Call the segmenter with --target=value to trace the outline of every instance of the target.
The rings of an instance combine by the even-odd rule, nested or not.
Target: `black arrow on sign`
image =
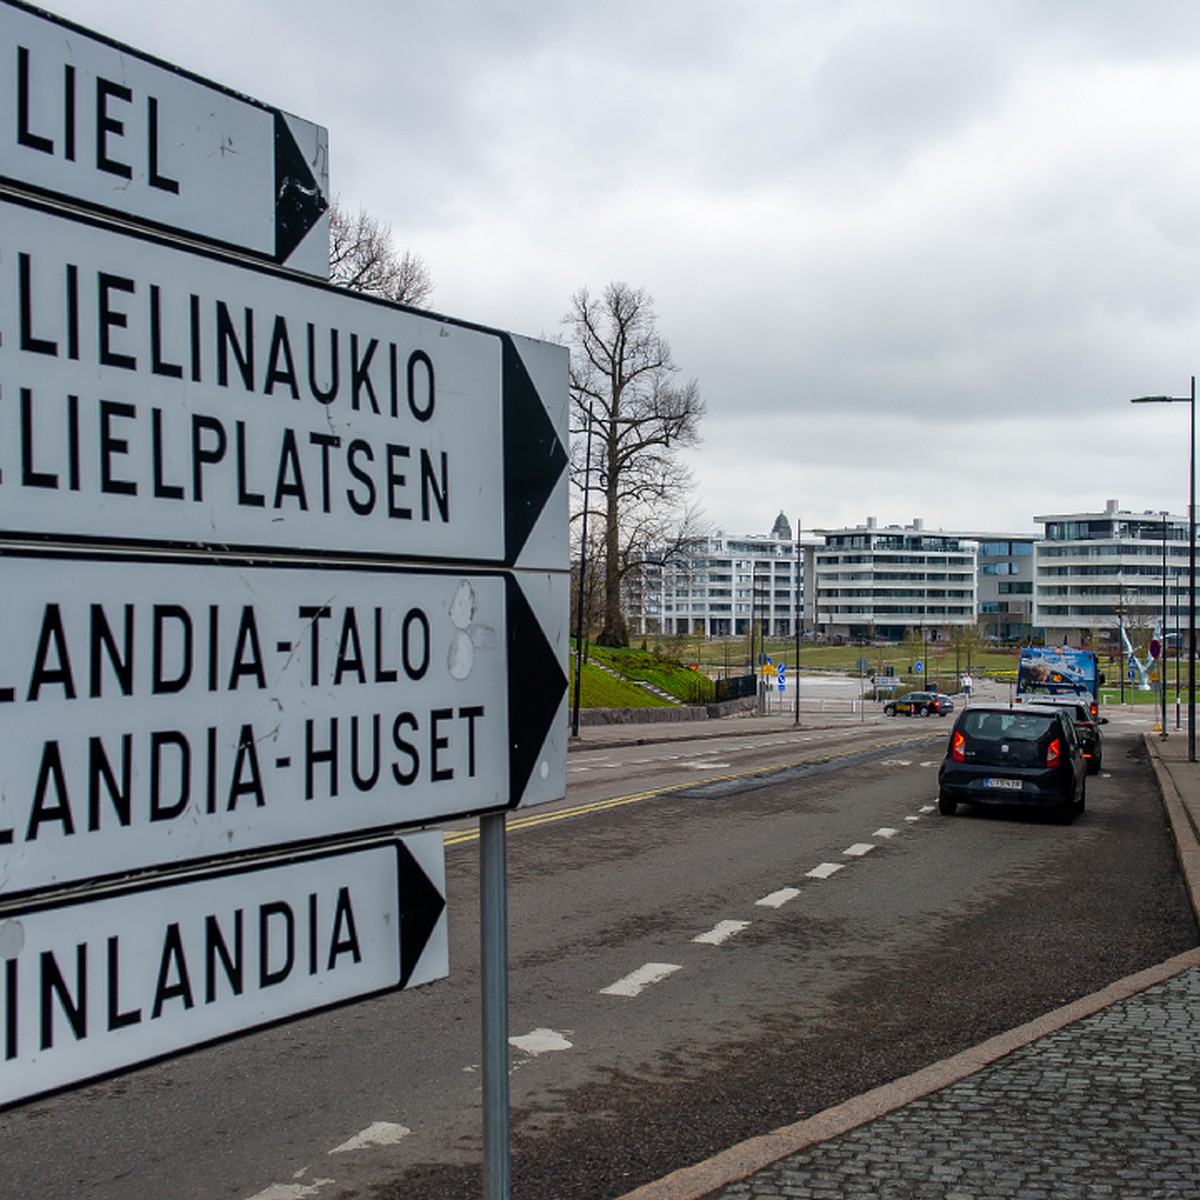
[[[403,841],[396,842],[399,864],[400,988],[406,987],[431,937],[446,906],[445,898],[429,878]]]
[[[274,111],[275,166],[275,261],[284,264],[327,209],[328,201],[298,145],[282,113]]]
[[[537,762],[547,734],[557,715],[562,698],[567,689],[567,680],[563,665],[547,639],[517,580],[506,574],[508,638],[508,692],[510,763],[509,805],[518,805]]]
[[[501,334],[503,353],[503,449],[505,500],[505,566],[514,564],[567,464],[567,455],[534,384],[510,335]]]

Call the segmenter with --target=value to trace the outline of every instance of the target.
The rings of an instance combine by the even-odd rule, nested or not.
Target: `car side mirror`
[[[1109,723],[1109,718],[1105,717],[1098,717],[1096,724],[1105,724]]]

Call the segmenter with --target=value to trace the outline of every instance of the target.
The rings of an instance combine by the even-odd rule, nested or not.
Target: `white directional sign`
[[[394,842],[329,853],[280,864],[226,869],[220,876],[178,879],[0,915],[0,1103],[8,1104],[311,1011],[446,976],[448,969],[443,839],[436,831]]]
[[[327,131],[13,0],[0,0],[0,178],[4,180],[145,223],[239,249],[325,279],[329,272]]]
[[[561,622],[549,637],[542,631],[547,612],[566,608],[567,577],[453,572],[211,566],[189,562],[104,561],[14,555],[0,557],[0,604],[6,631],[0,642],[0,896],[263,848],[320,841],[555,799],[565,794],[566,686]]]
[[[566,521],[567,351],[558,347],[378,302],[341,290],[45,211],[34,202],[0,200],[0,537],[32,535],[61,539],[485,563],[533,569],[565,569],[568,563]]]
[[[0,665],[0,1107],[330,1005],[435,979],[448,973],[442,834],[396,835],[401,829],[556,800],[565,794],[568,594],[568,356],[565,348],[341,290],[329,284],[326,131],[14,0],[0,0]]]

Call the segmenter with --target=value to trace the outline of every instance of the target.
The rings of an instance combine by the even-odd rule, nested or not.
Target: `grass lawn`
[[[655,696],[633,683],[616,678],[593,663],[585,661],[582,671],[580,708],[627,708],[670,707],[670,702]],[[575,680],[575,661],[572,653],[568,671],[570,684],[569,705],[574,706]]]
[[[581,707],[654,707],[671,703],[633,684],[615,678],[597,664],[607,665],[627,680],[644,680],[686,704],[704,704],[714,700],[712,677],[745,674],[749,669],[750,649],[747,639],[707,641],[701,638],[647,638],[641,647],[617,649],[589,646],[583,676]],[[957,692],[959,675],[968,668],[966,653],[946,643],[930,644],[921,675],[913,670],[927,648],[923,646],[915,656],[912,642],[882,646],[839,646],[802,643],[799,662],[803,671],[823,671],[884,676],[889,666],[900,681],[899,691],[923,689]],[[1004,683],[1015,683],[1018,647],[972,647],[969,666],[977,677],[986,677]],[[1099,666],[1109,682],[1101,688],[1102,703],[1119,703],[1120,662],[1101,657]],[[796,656],[795,641],[768,639],[762,652],[794,671]],[[1150,705],[1162,703],[1156,692],[1138,691],[1127,683],[1124,696],[1126,704]],[[569,673],[573,699],[575,660],[572,646]],[[1168,706],[1174,705],[1174,688],[1168,685]]]

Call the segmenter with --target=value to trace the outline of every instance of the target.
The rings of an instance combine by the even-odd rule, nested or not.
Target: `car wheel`
[[[1084,781],[1080,790],[1079,797],[1074,806],[1074,813],[1076,816],[1081,815],[1085,812],[1086,804],[1086,775]]]
[[[927,717],[931,715],[931,709],[926,706],[922,706],[919,711],[919,715],[922,717]]]
[[[893,718],[896,714],[896,709],[894,705],[889,704],[884,707],[884,714]]]
[[[1072,792],[1054,811],[1055,820],[1059,823],[1065,825],[1071,824],[1077,814],[1081,811],[1081,799],[1077,800]]]
[[[1101,769],[1101,756],[1098,753],[1088,760],[1087,774],[1098,774]]]
[[[957,801],[950,797],[939,794],[938,801],[938,806],[940,814],[946,816],[954,816],[957,811]]]

